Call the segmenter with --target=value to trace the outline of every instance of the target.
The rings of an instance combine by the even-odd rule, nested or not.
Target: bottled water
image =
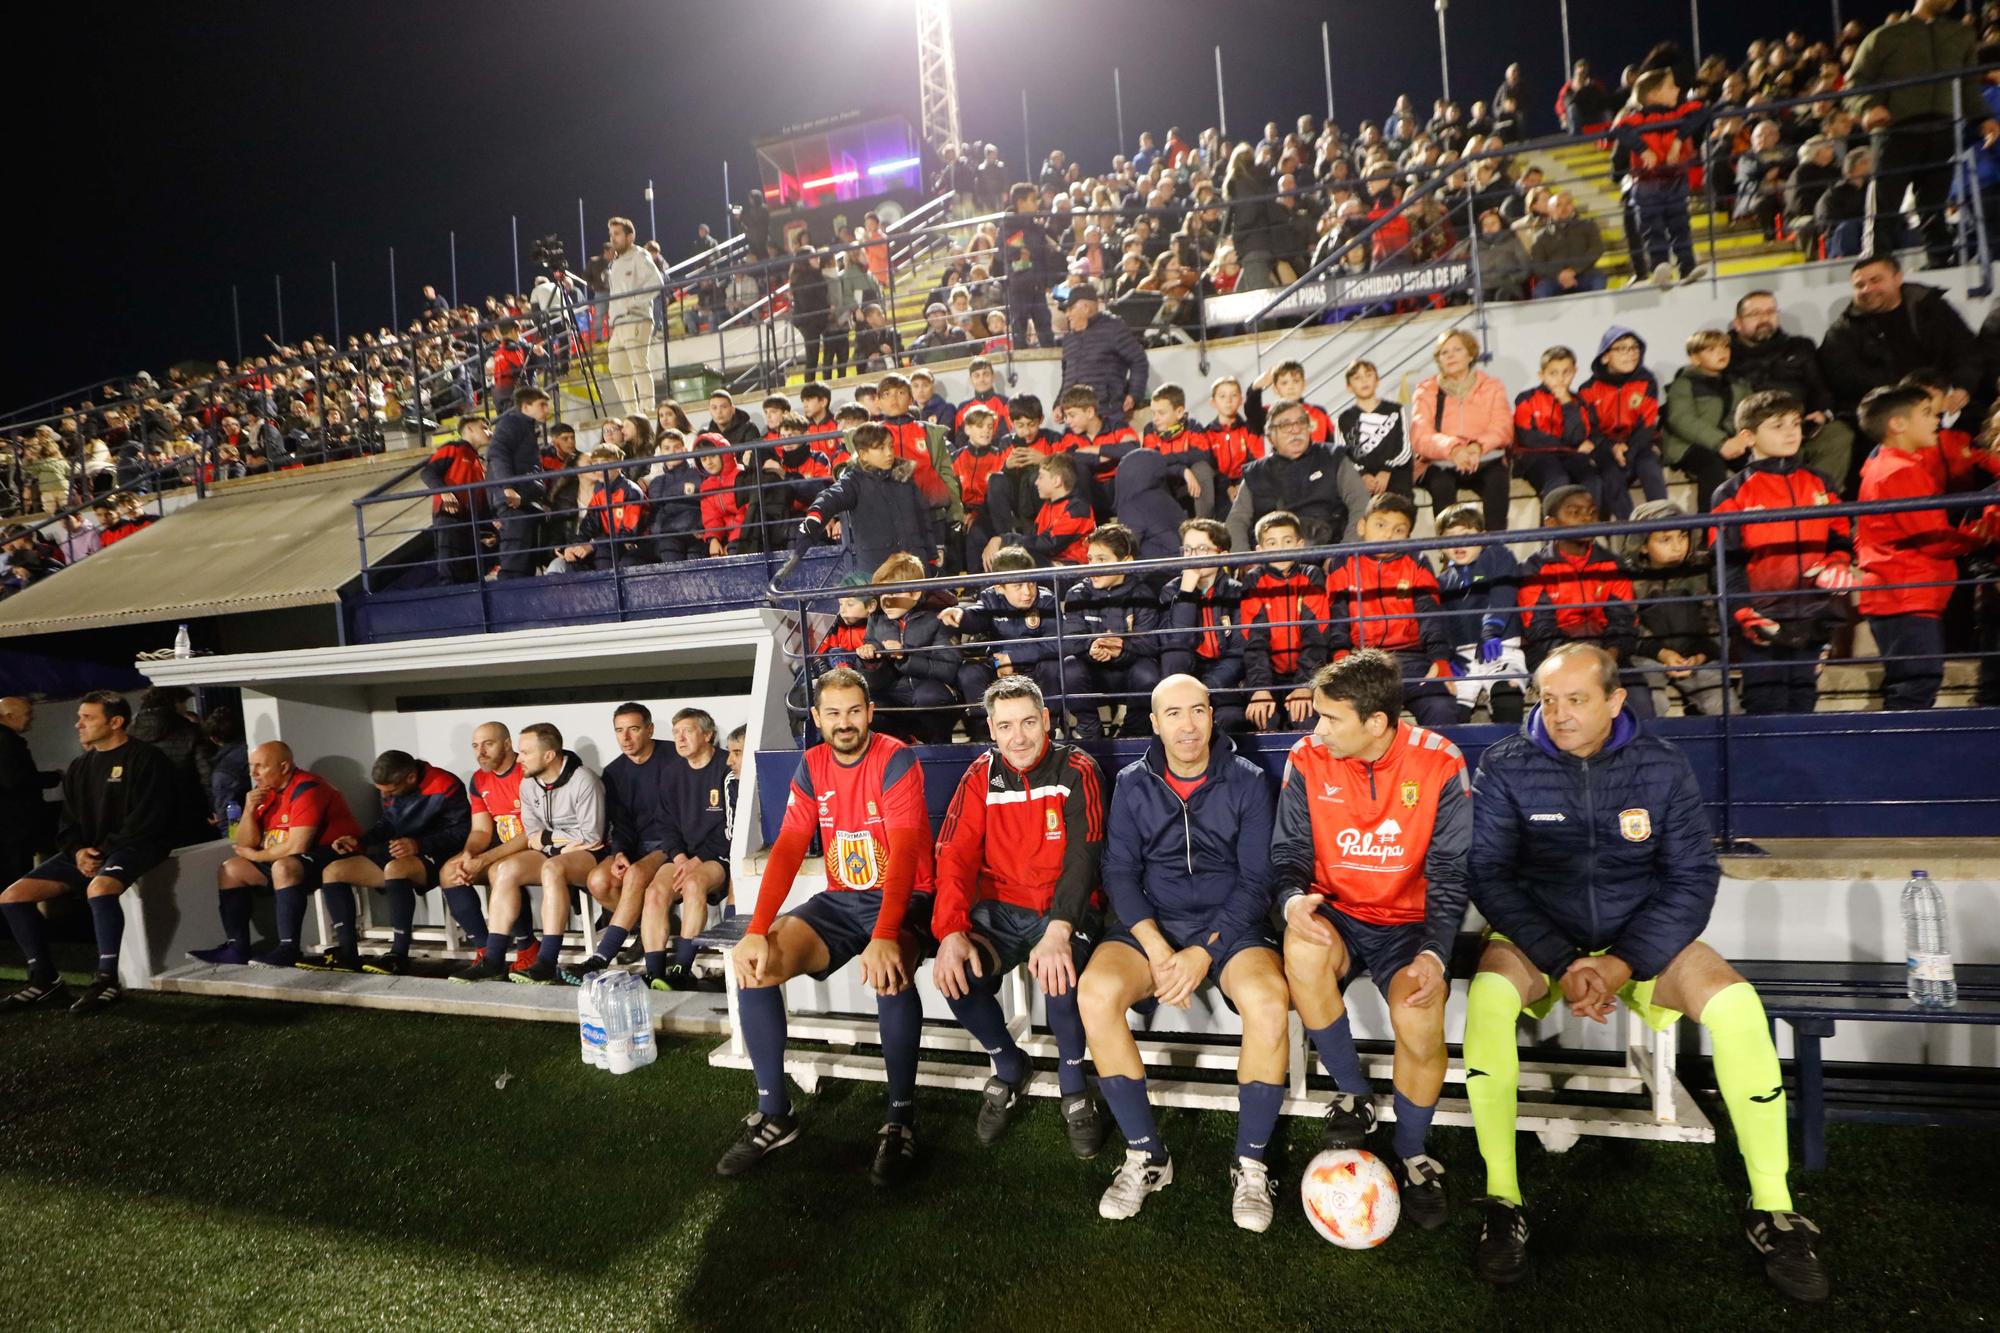
[[[233,843],[236,838],[242,813],[242,805],[236,801],[229,801],[225,809],[225,820],[227,837]]]
[[[578,992],[578,1010],[582,1060],[586,1063],[601,1068],[606,1065],[605,1044],[606,1040],[599,987],[604,975],[600,973],[588,977]]]
[[[603,974],[607,978],[599,992],[604,1036],[605,1066],[613,1074],[629,1073],[634,1067],[631,1028],[631,1012],[626,993],[627,973]]]
[[[630,1036],[634,1068],[644,1067],[656,1060],[657,1050],[651,1019],[649,992],[647,986],[630,973],[623,973],[630,1009]]]
[[[1957,997],[1953,965],[1949,950],[1945,907],[1940,892],[1924,870],[1915,870],[1902,893],[1902,909],[1905,926],[1908,975],[1907,988],[1910,1001],[1926,1007],[1946,1008],[1954,1005]]]
[[[186,660],[192,657],[191,639],[186,623],[181,623],[176,634],[173,647],[173,657],[178,660]]]

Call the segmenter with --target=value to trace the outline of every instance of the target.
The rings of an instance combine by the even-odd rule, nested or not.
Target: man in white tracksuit
[[[636,244],[635,228],[629,219],[615,216],[608,221],[609,242],[614,253],[607,274],[609,293],[609,379],[605,386],[606,412],[615,415],[637,414],[651,420],[656,406],[656,382],[661,370],[661,346],[655,337],[654,314],[655,300],[664,287],[661,272],[644,249]]]

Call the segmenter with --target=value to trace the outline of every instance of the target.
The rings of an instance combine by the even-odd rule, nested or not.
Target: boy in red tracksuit
[[[1335,565],[1328,574],[1329,644],[1335,661],[1359,649],[1378,649],[1394,655],[1405,681],[1404,702],[1420,725],[1434,728],[1457,722],[1456,699],[1446,683],[1452,675],[1454,648],[1445,632],[1436,575],[1414,554],[1356,554]],[[1361,522],[1360,537],[1363,543],[1390,543],[1408,540],[1415,523],[1415,504],[1408,498],[1391,491],[1375,496]]]
[[[487,477],[479,449],[490,437],[490,426],[483,418],[470,418],[461,426],[461,439],[441,443],[419,473],[426,487],[438,492],[432,496],[432,539],[439,578],[448,583],[474,582],[478,576],[476,556],[479,521],[488,508],[485,493],[473,487]],[[114,540],[107,533],[103,541]]]
[[[1036,474],[1036,486],[1040,504],[1030,528],[1004,534],[1002,544],[1022,546],[1041,563],[1081,564],[1086,563],[1088,535],[1097,526],[1094,512],[1077,490],[1079,467],[1072,455],[1064,453],[1042,459]]]
[[[1211,384],[1211,403],[1216,417],[1200,428],[1206,438],[1206,447],[1219,477],[1219,482],[1232,502],[1246,465],[1265,456],[1265,446],[1262,434],[1243,417],[1244,395],[1240,382],[1234,376],[1222,376]],[[1227,506],[1217,503],[1216,512],[1224,512]]]
[[[1108,426],[1102,419],[1095,390],[1087,385],[1074,385],[1064,391],[1058,401],[1058,411],[1066,431],[1057,442],[1056,449],[1077,459],[1080,485],[1098,513],[1108,513],[1119,459],[1140,446],[1140,438],[1128,425]]]
[[[1660,446],[1661,395],[1656,377],[1644,366],[1645,342],[1632,330],[1615,324],[1606,329],[1591,367],[1593,374],[1576,392],[1590,410],[1598,448],[1610,454],[1597,460],[1599,512],[1618,520],[1630,517],[1630,484],[1636,478],[1647,501],[1665,499],[1667,492]]]
[[[1993,509],[1972,512],[1961,526],[1945,511],[1936,509],[1865,515],[1857,521],[1857,551],[1862,574],[1859,602],[1884,663],[1884,710],[1932,708],[1942,679],[1944,646],[1940,620],[1958,575],[1957,559],[1990,543],[1999,529]],[[1859,405],[1861,429],[1878,445],[1862,466],[1859,499],[1864,502],[1943,495],[1945,473],[1937,455],[1937,412],[1930,393],[1920,385],[1872,390]]]
[[[702,524],[700,535],[711,556],[723,556],[740,536],[744,517],[741,503],[735,489],[739,467],[735,453],[715,453],[702,456],[698,461],[705,476],[700,485]],[[698,449],[726,447],[729,442],[718,435],[707,432],[696,439]]]
[[[953,423],[955,442],[963,444],[965,427],[968,415],[974,408],[983,407],[993,412],[998,418],[998,430],[1004,432],[1012,429],[1007,399],[995,390],[995,372],[991,361],[984,357],[976,357],[968,365],[968,380],[972,396],[956,408]],[[972,503],[969,498],[964,500],[969,512]]]
[[[1810,713],[1817,704],[1817,662],[1854,580],[1852,535],[1847,518],[1798,517],[1721,527],[1730,611],[1742,670],[1742,704],[1745,714]],[[1737,427],[1754,435],[1748,464],[1716,489],[1712,513],[1810,509],[1840,503],[1835,485],[1799,460],[1804,405],[1787,391],[1757,392],[1738,406]]]
[[[1208,517],[1214,514],[1214,497],[1218,485],[1217,468],[1209,452],[1207,435],[1189,421],[1185,391],[1177,384],[1167,383],[1153,389],[1150,402],[1152,418],[1141,440],[1142,448],[1171,457],[1180,465],[1167,473],[1171,491],[1185,512],[1182,517]]]
[[[1630,573],[1604,545],[1592,540],[1555,537],[1522,563],[1519,596],[1523,653],[1527,668],[1532,673],[1556,646],[1569,641],[1589,642],[1606,650],[1625,668],[1637,643],[1637,619]],[[1564,486],[1550,493],[1543,501],[1544,527],[1556,529],[1596,525],[1601,519],[1588,490],[1579,486]],[[1620,670],[1628,687],[1625,709],[1641,720],[1653,717],[1650,688],[1640,672]]]
[[[1302,363],[1293,359],[1279,363],[1252,384],[1246,409],[1248,418],[1255,428],[1261,432],[1266,413],[1264,395],[1267,390],[1274,393],[1277,402],[1302,402],[1312,422],[1312,443],[1327,443],[1335,437],[1334,419],[1321,407],[1305,400],[1307,377]]]
[[[1314,713],[1310,682],[1328,659],[1329,600],[1324,572],[1317,566],[1282,560],[1245,567],[1240,624],[1244,637],[1244,686],[1251,691],[1245,719],[1257,730],[1267,730],[1282,717],[1296,727],[1309,723]],[[1292,551],[1306,544],[1299,518],[1281,509],[1260,518],[1253,532],[1258,552]],[[1278,692],[1285,694],[1281,711]]]
[[[959,436],[964,442],[953,452],[952,465],[966,514],[964,541],[965,568],[970,571],[983,571],[988,550],[998,551],[997,531],[987,504],[990,480],[1006,465],[1008,452],[995,438],[1003,419],[998,412],[980,403],[970,403],[959,414]]]
[[[1676,260],[1682,280],[1695,276],[1696,266],[1688,212],[1690,167],[1696,162],[1707,128],[1708,114],[1700,101],[1683,100],[1670,68],[1643,71],[1634,82],[1631,101],[1612,122],[1611,137],[1629,155],[1628,197],[1644,250],[1644,260],[1658,283],[1670,281]]]
[[[1565,346],[1547,348],[1540,357],[1539,384],[1515,397],[1515,474],[1530,482],[1540,499],[1562,485],[1581,485],[1592,492],[1601,513],[1612,511],[1618,500],[1612,492],[1624,489],[1624,473],[1612,459],[1612,444],[1598,441],[1598,427],[1587,400],[1570,388],[1576,371],[1576,355]],[[1612,462],[1615,470],[1609,478],[1602,475],[1601,463]]]

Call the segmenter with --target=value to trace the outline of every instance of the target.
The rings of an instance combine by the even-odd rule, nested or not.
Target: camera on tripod
[[[530,255],[533,262],[541,268],[552,272],[567,269],[567,258],[563,242],[558,234],[549,234],[532,240],[530,248]]]

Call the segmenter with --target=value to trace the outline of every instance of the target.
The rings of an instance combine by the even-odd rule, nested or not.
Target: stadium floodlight
[[[800,189],[805,192],[853,182],[859,179],[859,171],[849,170],[801,182]]]
[[[871,164],[867,169],[867,174],[871,176],[891,175],[907,171],[920,166],[922,161],[921,157],[914,156],[885,162]]]
[[[920,131],[926,143],[936,150],[961,142],[949,0],[917,0],[916,9],[919,63]]]

